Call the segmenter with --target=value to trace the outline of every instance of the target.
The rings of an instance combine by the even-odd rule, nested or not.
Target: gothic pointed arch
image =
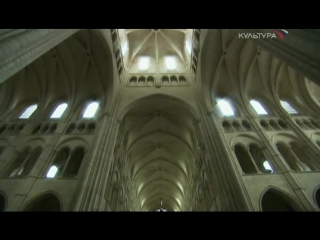
[[[31,200],[26,205],[23,211],[32,212],[59,212],[63,210],[61,201],[59,197],[56,193],[50,191],[41,194],[37,196]]]
[[[178,97],[174,97],[166,94],[151,94],[144,97],[140,98],[139,98],[131,102],[121,110],[123,111],[119,112],[118,111],[117,117],[118,115],[118,119],[122,119],[125,114],[131,109],[142,104],[149,101],[147,100],[149,99],[156,99],[160,102],[164,101],[169,102],[173,102],[178,103],[181,108],[184,108],[191,112],[195,117],[196,119],[200,119],[199,113],[198,112],[192,105]]]
[[[140,205],[143,211],[151,211],[158,209],[162,206],[168,210],[180,211],[186,208],[187,197],[193,194],[187,186],[191,183],[193,169],[192,166],[196,148],[193,141],[195,134],[195,129],[194,125],[196,117],[196,111],[185,102],[177,98],[161,94],[155,94],[135,101],[126,108],[120,116],[124,115],[121,119],[122,133],[127,137],[123,138],[119,137],[123,142],[118,143],[121,147],[120,152],[127,156],[126,161],[126,171],[131,173],[132,188],[131,193],[133,197],[138,199]]]
[[[273,186],[269,186],[269,187],[265,189],[261,195],[260,200],[260,207],[261,211],[270,212],[289,212],[302,211],[302,207],[298,204],[294,198],[287,193],[282,190],[278,188]]]

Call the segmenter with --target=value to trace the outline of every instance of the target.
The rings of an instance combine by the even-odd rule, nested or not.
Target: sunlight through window
[[[18,118],[23,119],[28,119],[34,112],[37,108],[37,104],[35,104],[30,106],[20,115],[20,117]]]
[[[271,166],[268,161],[264,161],[263,165],[265,169],[266,170],[271,171],[272,174],[273,172],[273,170]]]
[[[186,48],[189,54],[191,54],[192,47],[190,43],[190,41],[186,41]]]
[[[54,178],[58,170],[59,169],[55,166],[51,166],[46,176],[48,178]]]
[[[148,57],[141,57],[139,60],[139,69],[142,70],[147,70],[149,67],[150,58]]]
[[[166,212],[168,210],[161,208],[154,211],[158,212]]]
[[[284,101],[280,101],[281,106],[286,110],[288,114],[298,114],[298,113],[288,102]]]
[[[128,42],[126,41],[122,46],[122,55],[124,56],[126,53],[128,49]]]
[[[68,105],[69,104],[63,103],[59,105],[52,114],[50,118],[60,118],[66,109]]]
[[[252,100],[251,99],[250,103],[258,115],[268,115],[268,113],[266,111],[258,101]]]
[[[90,118],[94,117],[99,106],[99,103],[97,102],[93,102],[89,104],[86,109],[83,115],[83,118]]]
[[[176,68],[177,66],[176,59],[173,57],[166,57],[165,60],[165,62],[167,69],[172,70]]]
[[[234,116],[234,113],[232,108],[228,102],[224,100],[219,100],[218,103],[218,105],[224,116]]]

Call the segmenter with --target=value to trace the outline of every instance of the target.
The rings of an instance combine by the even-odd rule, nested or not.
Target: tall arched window
[[[47,173],[46,177],[49,178],[54,178],[56,175],[58,171],[59,170],[57,166],[53,165],[53,167],[52,165]]]
[[[126,53],[128,49],[128,42],[127,41],[122,45],[121,49],[122,51],[122,55],[123,57]]]
[[[33,150],[32,151],[28,157],[28,159],[26,160],[21,168],[22,171],[21,172],[20,176],[23,177],[29,175],[31,171],[35,165],[42,152],[42,148],[40,147],[38,147]]]
[[[281,106],[285,109],[288,114],[298,114],[298,113],[287,101],[283,101],[281,100],[280,102]]]
[[[23,177],[28,176],[31,171],[42,152],[42,147],[38,147],[31,151],[30,152],[30,148],[23,149],[25,150],[21,152],[20,152],[12,163],[8,168],[5,175],[10,178]]]
[[[65,165],[68,160],[70,156],[70,149],[67,147],[65,147],[58,152],[55,158],[55,159],[49,169],[46,176],[48,177],[46,178],[52,178],[59,177],[62,173],[64,169]]]
[[[64,177],[76,177],[80,168],[82,161],[83,158],[85,154],[85,149],[81,147],[77,147],[72,153],[70,159],[67,164],[66,168],[63,174]]]
[[[237,145],[234,147],[235,153],[235,154],[241,167],[243,172],[246,174],[256,173],[257,172],[253,164],[249,155],[249,152],[244,149],[241,145]]]
[[[256,165],[261,172],[268,173],[273,173],[273,169],[268,161],[267,161],[265,156],[263,152],[260,147],[257,146],[253,144],[250,144],[249,147],[249,151],[252,157],[256,164]]]
[[[297,157],[299,162],[299,164],[303,170],[304,171],[316,171],[317,169],[312,158],[309,154],[310,151],[305,147],[300,147],[296,144],[295,143],[291,143],[290,145],[292,153],[293,153],[294,157]]]
[[[255,100],[251,100],[250,103],[251,105],[254,109],[258,115],[268,115],[267,111],[266,111],[260,103],[261,102],[259,102]]]
[[[263,163],[263,166],[265,170],[271,172],[269,173],[273,173],[273,170],[270,164],[266,159]]]
[[[55,158],[55,159],[49,168],[46,175],[47,178],[68,177],[76,177],[80,168],[83,158],[85,154],[85,149],[81,147],[78,147],[72,151],[67,147],[63,147],[58,153]]]
[[[99,105],[99,103],[97,102],[93,102],[88,105],[87,106],[83,114],[83,118],[93,118],[95,115],[98,109]]]
[[[67,103],[63,103],[61,104],[60,104],[56,107],[54,111],[50,117],[51,118],[59,118],[61,117],[68,106],[68,104]]]
[[[19,118],[22,119],[28,119],[34,112],[37,108],[38,105],[37,104],[33,104],[26,108],[20,116]]]
[[[287,163],[291,170],[298,171],[300,171],[300,169],[296,162],[296,161],[293,157],[290,150],[286,144],[278,142],[280,143],[275,144],[279,152],[282,156],[286,163]]]
[[[223,115],[224,116],[234,116],[235,114],[232,107],[231,106],[229,102],[223,99],[222,99],[220,100],[219,100],[217,104]]]

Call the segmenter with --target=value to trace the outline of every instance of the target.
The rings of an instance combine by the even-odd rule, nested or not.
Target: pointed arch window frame
[[[235,108],[233,103],[230,99],[222,98],[221,99],[217,99],[217,105],[219,109],[219,110],[224,118],[229,117],[237,117],[237,112],[236,108]],[[225,113],[222,109],[223,105],[222,107],[221,104],[224,105],[225,108],[230,108],[226,111],[232,112],[232,114]]]
[[[292,103],[286,100],[280,100],[280,104],[281,106],[286,112],[287,113],[290,115],[298,115],[300,114],[299,111],[298,112],[295,106],[294,107]]]
[[[271,171],[269,172],[274,173],[274,168],[270,162],[270,161],[265,159],[262,164],[264,168],[266,171]]]
[[[80,118],[83,119],[95,119],[97,116],[98,110],[99,112],[100,105],[100,101],[96,100],[97,101],[88,101],[83,108],[83,110],[82,110]],[[88,116],[85,116],[87,111],[89,111],[88,108],[89,108],[91,104],[97,104],[97,106],[95,110],[93,115],[91,116],[92,115]]]
[[[18,119],[24,120],[28,119],[35,113],[38,108],[38,104],[36,103],[35,103],[28,105],[29,106],[23,108],[23,111],[20,112]]]
[[[64,145],[54,154],[46,170],[44,173],[45,178],[49,179],[76,178],[78,177],[81,170],[81,166],[83,165],[83,162],[87,152],[87,150],[84,146],[80,145],[79,145],[75,147],[71,147],[68,145]],[[82,149],[84,153],[81,159],[80,163],[76,176],[71,177],[69,176],[64,176],[64,175],[66,171],[70,166],[70,161],[74,156],[75,151],[80,150]],[[64,159],[63,166],[61,169],[55,164],[55,160],[56,160],[59,153],[65,149],[68,149],[68,155],[66,159]],[[56,175],[59,173],[59,176]]]
[[[50,116],[50,119],[58,119],[62,118],[64,114],[69,106],[67,102],[62,102],[58,104],[57,104],[52,112]],[[63,105],[66,105],[63,110],[62,104]],[[54,116],[55,115],[57,116]]]
[[[256,99],[251,99],[249,102],[249,103],[251,107],[251,108],[255,111],[253,112],[259,116],[270,116],[271,114],[269,113],[269,109],[266,107],[264,103]],[[256,107],[253,105],[257,104],[259,105],[256,105]],[[261,111],[261,113],[258,112]]]

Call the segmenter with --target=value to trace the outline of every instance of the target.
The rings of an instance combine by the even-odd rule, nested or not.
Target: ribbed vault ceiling
[[[164,56],[173,56],[177,61],[177,68],[174,72],[185,72],[187,67],[190,60],[190,56],[185,50],[185,44],[186,38],[191,35],[193,29],[126,29],[125,31],[126,37],[127,35],[129,49],[128,64],[130,72],[138,72],[138,61],[140,57],[150,57],[151,60],[150,65],[148,72],[161,72],[159,73],[167,72],[164,62]]]
[[[304,80],[302,76],[298,75],[295,71],[279,60],[273,55],[257,46],[253,40],[239,38],[238,33],[229,29],[219,29],[215,30],[211,30],[211,36],[208,36],[206,49],[202,49],[202,75],[203,79],[209,88],[209,92],[212,102],[217,97],[226,97],[242,103],[248,99],[254,98],[263,99],[267,101],[272,99],[276,96],[282,99],[301,101],[303,95],[300,90],[301,84]]]
[[[194,153],[195,149],[194,130],[194,117],[191,112],[180,103],[166,97],[151,96],[147,98],[139,105],[128,111],[122,122],[126,139],[122,146],[127,156],[126,171],[132,182],[132,192],[139,201],[143,210],[155,210],[159,208],[162,200],[162,207],[168,210],[182,211],[187,203],[187,198],[190,194],[190,188],[189,184],[194,170]],[[106,48],[106,43],[102,41],[95,31],[81,30],[0,85],[0,112],[10,108],[9,103],[13,109],[16,103],[38,102],[42,101],[47,103],[59,100],[64,100],[76,103],[87,100],[92,97],[105,96],[112,92],[112,84],[111,73],[112,59]],[[277,96],[281,99],[299,99],[304,96],[300,90],[302,77],[297,74],[276,58],[256,45],[252,40],[240,39],[234,30],[219,29],[213,30],[206,43],[206,48],[200,50],[203,87],[208,90],[212,101],[216,97],[228,97],[240,103],[250,98],[271,99]],[[124,33],[128,41],[128,54],[126,62],[131,73],[141,73],[138,69],[138,62],[140,57],[150,56],[151,63],[147,73],[164,73],[168,72],[164,64],[164,56],[174,56],[178,64],[176,72],[185,72],[190,60],[185,48],[186,38],[190,37],[191,29],[124,29]],[[310,84],[309,90],[319,102],[320,87]]]
[[[139,200],[143,210],[152,211],[161,207],[161,199],[163,209],[180,211],[186,203],[186,196],[189,188],[188,181],[192,167],[193,161],[194,142],[193,141],[194,132],[193,128],[194,116],[187,109],[173,101],[165,98],[153,97],[149,97],[141,106],[131,109],[126,115],[123,120],[123,124],[127,138],[124,147],[127,154],[128,167],[128,171],[132,180],[132,192]]]
[[[96,30],[81,30],[64,41],[54,48],[49,51],[6,81],[0,85],[0,98],[2,98],[0,110],[3,110],[9,107],[14,108],[16,104],[27,104],[31,102],[41,102],[46,104],[57,101],[68,101],[76,105],[82,101],[86,101],[92,97],[103,97],[112,92],[112,61],[111,54],[107,49],[108,47]]]

